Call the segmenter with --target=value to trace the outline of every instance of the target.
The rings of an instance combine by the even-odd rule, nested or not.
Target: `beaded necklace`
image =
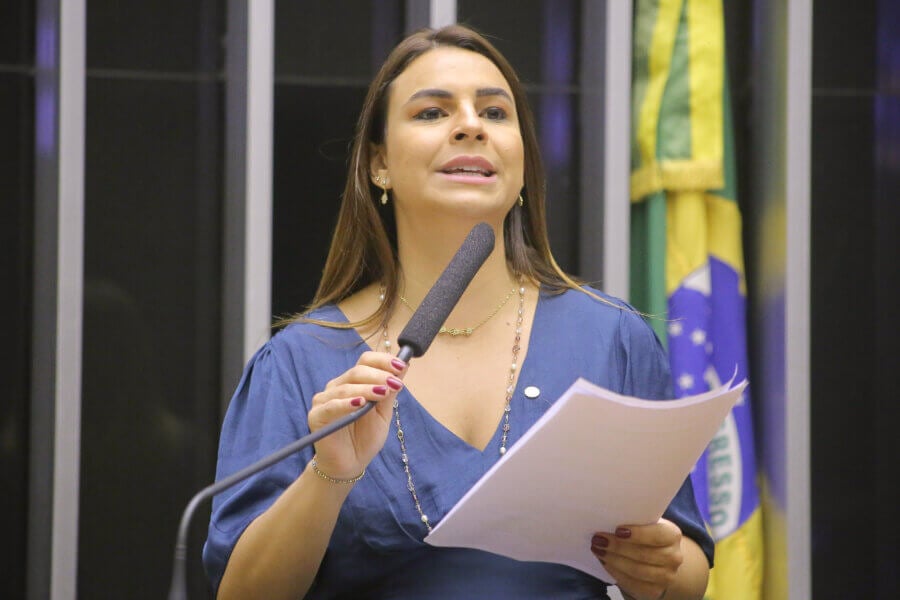
[[[501,456],[506,453],[508,436],[510,430],[509,419],[511,408],[511,401],[514,390],[514,384],[521,338],[524,309],[525,287],[520,279],[518,290],[519,298],[514,341],[512,348],[512,362],[508,373],[501,440],[499,451]],[[400,418],[398,397],[394,396],[393,405],[394,417],[401,454],[401,460],[407,479],[407,486],[421,520],[429,533],[433,530],[429,519],[422,508],[415,486],[410,468],[410,463]],[[382,343],[386,352],[391,352],[391,345],[386,322],[382,328]],[[379,300],[384,301],[384,289],[382,289]]]

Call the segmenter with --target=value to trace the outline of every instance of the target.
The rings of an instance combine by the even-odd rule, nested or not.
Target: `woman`
[[[371,84],[358,125],[338,224],[320,287],[311,309],[274,337],[249,363],[223,425],[218,470],[220,478],[372,401],[377,406],[359,421],[216,498],[204,558],[219,598],[606,598],[606,584],[578,570],[547,563],[526,563],[475,550],[435,548],[422,543],[429,530],[579,375],[624,394],[663,399],[669,392],[667,361],[650,329],[627,306],[573,282],[557,266],[549,252],[544,219],[544,179],[532,120],[520,82],[506,60],[482,37],[466,28],[454,26],[412,35],[397,46]],[[687,481],[662,520],[650,525],[625,524],[614,532],[596,532],[591,549],[629,598],[701,598],[713,553]],[[410,367],[392,356],[398,334],[473,225],[483,221],[493,226],[499,242],[446,321],[449,331],[438,335],[427,353]],[[523,396],[525,385],[540,388],[537,399]]]

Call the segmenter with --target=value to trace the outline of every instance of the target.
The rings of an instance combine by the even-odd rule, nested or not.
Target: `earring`
[[[521,208],[524,204],[524,200],[522,195],[521,192],[518,196],[518,204]]]
[[[387,181],[386,177],[377,176],[373,179],[375,179],[376,184],[382,187],[383,192],[380,198],[380,203],[383,205],[388,204],[389,198],[386,187]]]

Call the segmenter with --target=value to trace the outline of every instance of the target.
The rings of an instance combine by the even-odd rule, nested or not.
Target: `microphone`
[[[492,228],[485,223],[479,223],[469,233],[461,246],[414,313],[398,338],[399,351],[397,357],[407,363],[411,357],[421,357],[429,346],[470,282],[494,248],[494,234]],[[231,487],[281,460],[361,418],[376,405],[369,401],[365,406],[294,442],[217,482],[203,489],[192,498],[183,512],[177,535],[168,600],[187,600],[186,573],[187,539],[192,515],[200,503]]]

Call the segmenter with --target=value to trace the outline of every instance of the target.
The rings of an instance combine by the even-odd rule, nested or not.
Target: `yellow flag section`
[[[745,397],[717,434],[692,474],[699,505],[716,542],[715,562],[705,597],[711,600],[758,600],[763,597],[763,523],[752,456],[753,444],[749,400]],[[669,295],[669,322],[675,324],[700,322],[694,313],[711,311],[711,321],[741,312],[735,309],[734,303],[715,298],[722,295],[716,270],[731,270],[742,275],[733,279],[731,295],[746,297],[739,235],[728,235],[741,229],[741,220],[736,203],[713,194],[690,192],[666,192],[666,285]],[[701,361],[680,343],[683,333],[671,333],[679,327],[669,327],[669,347],[676,392],[681,392],[679,379],[686,373],[695,373],[710,385],[717,385],[722,377],[731,377],[726,368],[738,366],[739,378],[744,370],[736,363],[722,358],[740,353],[733,346],[734,336],[724,341],[715,334],[723,328],[713,323],[706,326],[706,340],[713,340],[715,355]],[[713,301],[701,304],[697,312],[688,295],[695,290],[684,291],[697,273],[709,273],[708,296]],[[721,485],[721,480],[728,478],[732,485]],[[725,302],[725,311],[715,311]],[[694,333],[705,328],[691,328]]]
[[[641,309],[659,317],[650,320],[668,348],[676,397],[702,392],[737,373],[738,380],[748,376],[746,337],[746,288],[741,239],[741,218],[736,199],[730,102],[726,83],[723,5],[721,0],[637,0],[635,17],[632,110],[632,301]],[[762,597],[763,559],[762,519],[755,463],[750,395],[748,391],[729,415],[691,474],[699,507],[716,542],[715,564],[706,596],[712,600],[757,600]]]
[[[740,293],[746,298],[746,292],[740,231],[742,227],[741,217],[736,202],[715,195],[697,192],[667,192],[667,237],[666,292],[669,296],[678,288],[688,275],[705,265],[710,254],[729,265],[739,276]]]
[[[708,190],[723,188],[722,89],[724,78],[724,34],[721,2],[680,0],[638,0],[635,22],[632,159],[631,200],[639,200],[659,190]],[[705,69],[688,74],[691,65],[703,64]],[[684,77],[670,78],[672,72],[684,72]],[[701,31],[703,35],[690,35],[690,31]]]

